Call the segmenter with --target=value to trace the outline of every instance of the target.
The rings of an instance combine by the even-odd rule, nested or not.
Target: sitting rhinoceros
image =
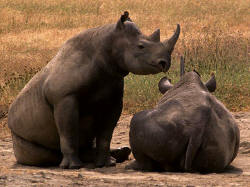
[[[237,154],[239,146],[239,130],[233,117],[221,102],[217,100],[215,96],[212,95],[208,92],[213,92],[216,88],[216,82],[214,74],[209,81],[205,84],[201,81],[200,75],[195,71],[184,73],[184,63],[181,59],[181,80],[173,86],[167,77],[163,77],[159,83],[159,89],[164,94],[155,108],[139,112],[134,115],[131,121],[130,132],[130,144],[132,152],[136,160],[127,167],[129,168],[145,170],[186,171],[211,172],[220,172],[232,162]]]
[[[130,72],[137,74],[155,74],[169,69],[171,62],[171,55],[180,32],[180,28],[177,24],[177,29],[172,37],[164,42],[160,42],[160,31],[156,30],[152,35],[148,36],[143,35],[136,25],[129,18],[127,11],[120,18],[116,24],[110,24],[84,31],[70,39],[63,44],[56,56],[39,72],[32,78],[19,94],[10,107],[8,115],[8,124],[12,134],[13,140],[14,153],[18,162],[23,164],[40,166],[41,165],[56,165],[60,163],[60,167],[65,168],[79,168],[86,159],[93,148],[95,153],[93,157],[96,167],[109,166],[116,164],[110,155],[110,143],[113,131],[120,116],[123,105],[123,97],[124,77]],[[96,149],[91,146],[96,139]],[[123,155],[118,152],[115,151],[115,155]],[[130,152],[125,148],[125,155]]]

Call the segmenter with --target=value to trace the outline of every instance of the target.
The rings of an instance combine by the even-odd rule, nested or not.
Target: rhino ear
[[[171,79],[166,78],[168,77],[165,77],[161,78],[161,79],[158,84],[159,91],[163,94],[173,87],[173,85],[171,83]]]
[[[154,42],[160,42],[160,29],[158,29],[152,33],[149,37],[149,41],[150,40]]]
[[[207,88],[209,92],[214,92],[216,89],[216,81],[214,73],[212,73],[211,76],[210,80],[208,80],[205,84],[205,85]]]
[[[124,28],[124,22],[127,21],[132,21],[129,17],[129,12],[127,11],[126,10],[122,16],[121,14],[121,16],[117,23],[116,27],[119,31],[120,30]]]

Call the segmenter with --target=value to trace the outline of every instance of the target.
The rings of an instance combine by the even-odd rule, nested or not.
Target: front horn
[[[177,24],[177,27],[175,32],[170,39],[164,41],[163,43],[167,48],[170,53],[171,54],[178,39],[180,34],[180,26],[181,25]]]

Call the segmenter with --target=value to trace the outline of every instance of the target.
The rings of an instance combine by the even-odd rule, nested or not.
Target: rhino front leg
[[[96,167],[100,167],[107,166],[105,167],[114,166],[116,165],[116,161],[115,159],[111,157],[110,150],[110,144],[112,136],[113,135],[109,136],[107,132],[106,135],[100,136],[99,137],[97,141],[97,153],[95,163]]]
[[[67,96],[62,100],[54,106],[54,116],[59,135],[60,139],[60,145],[61,151],[63,155],[63,158],[60,165],[61,168],[71,168],[69,169],[79,168],[83,165],[79,158],[79,139],[78,124],[79,120],[78,103],[75,97],[73,96]]]
[[[116,162],[116,161],[112,156],[111,158],[110,149],[110,144],[112,137],[113,132],[116,125],[118,121],[121,114],[122,108],[122,104],[121,104],[118,106],[113,108],[113,110],[106,110],[109,111],[109,114],[106,113],[100,117],[97,118],[101,120],[98,120],[99,130],[98,134],[96,138],[96,148],[97,150],[95,164],[97,167],[110,166],[114,166]]]

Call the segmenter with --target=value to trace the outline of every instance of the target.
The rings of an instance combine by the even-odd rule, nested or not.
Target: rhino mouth
[[[166,73],[169,69],[170,67],[170,63],[164,63],[166,64],[162,64],[162,72]]]
[[[159,71],[160,69],[160,72],[164,72],[165,73],[169,70],[170,66],[170,64],[164,61],[160,61],[159,63],[154,63],[156,62],[147,63],[152,67],[153,67]]]

